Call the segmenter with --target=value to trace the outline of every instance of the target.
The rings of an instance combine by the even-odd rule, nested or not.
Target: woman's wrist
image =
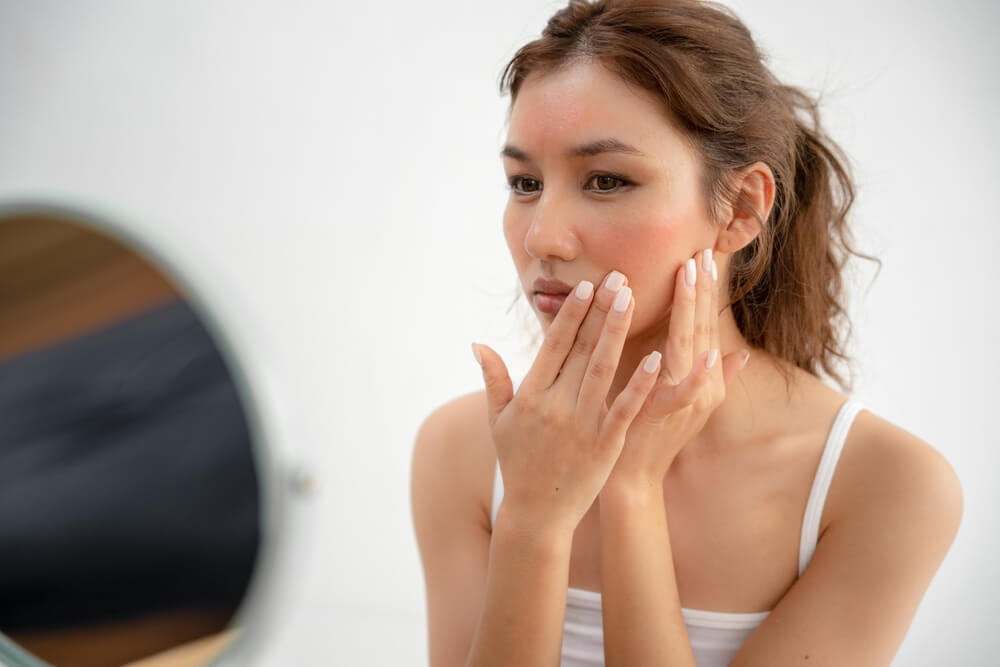
[[[663,480],[641,475],[612,475],[607,481],[599,495],[599,503],[629,506],[638,505],[646,505],[652,502],[663,503]]]
[[[517,544],[521,548],[528,549],[541,555],[546,554],[557,556],[571,549],[573,535],[576,526],[571,521],[542,516],[538,513],[523,510],[501,503],[493,528],[493,541],[499,540],[505,545]]]

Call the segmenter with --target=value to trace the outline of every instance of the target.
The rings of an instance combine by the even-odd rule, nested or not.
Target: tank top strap
[[[490,524],[491,528],[495,523],[498,510],[503,498],[504,490],[500,468],[498,460],[495,465],[491,512],[490,517]]]
[[[847,399],[840,409],[829,433],[815,476],[805,509],[801,533],[798,570],[799,576],[803,574],[813,555],[818,541],[820,522],[829,488],[848,433],[858,412],[865,408],[860,402],[852,399]]]

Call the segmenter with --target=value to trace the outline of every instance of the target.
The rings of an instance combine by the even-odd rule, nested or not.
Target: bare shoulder
[[[479,392],[457,398],[434,410],[421,425],[414,446],[411,476],[411,500],[414,526],[424,572],[427,600],[430,665],[463,665],[466,661],[485,597],[491,535],[489,516],[495,455],[488,424],[485,392]]]
[[[850,427],[832,481],[823,514],[822,533],[836,521],[843,525],[844,521],[884,523],[887,528],[902,519],[909,519],[924,526],[926,537],[950,545],[962,516],[962,492],[960,482],[951,465],[939,451],[918,437],[867,409],[858,413]],[[847,397],[815,378],[802,374],[796,379],[797,399],[791,406],[796,429],[822,428],[828,430]]]
[[[924,594],[955,538],[962,517],[962,488],[952,466],[937,450],[916,436],[864,409],[857,415],[851,427],[833,477],[824,515],[828,515],[810,564],[745,644],[730,665],[800,665],[804,655],[810,658],[810,664],[889,664],[902,642]]]
[[[485,392],[479,391],[458,397],[435,409],[420,426],[414,446],[412,465],[412,483],[415,503],[424,492],[428,495],[448,494],[455,508],[486,512],[485,517],[488,525],[493,472],[496,460],[487,418],[487,406]]]
[[[889,524],[900,521],[919,522],[925,538],[940,542],[946,548],[951,542],[960,522],[963,506],[961,484],[953,468],[940,452],[922,439],[867,410],[858,414],[847,438],[834,481],[845,493],[839,493],[836,513],[830,520],[851,521],[866,517]]]

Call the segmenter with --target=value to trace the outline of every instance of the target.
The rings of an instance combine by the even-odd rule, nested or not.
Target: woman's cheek
[[[601,232],[594,246],[594,260],[597,265],[621,271],[627,276],[636,301],[636,309],[633,319],[633,328],[646,326],[664,315],[672,302],[674,275],[679,266],[689,256],[688,247],[692,241],[685,238],[684,226],[661,220],[620,226]]]
[[[525,262],[526,254],[524,244],[527,227],[519,222],[516,217],[509,213],[505,213],[503,220],[503,232],[511,256],[518,270],[522,269]]]
[[[621,271],[627,275],[632,283],[651,274],[670,275],[670,264],[678,265],[684,258],[679,254],[687,251],[682,243],[680,231],[675,225],[668,225],[657,222],[609,226],[601,231],[594,239],[592,258],[596,264]]]

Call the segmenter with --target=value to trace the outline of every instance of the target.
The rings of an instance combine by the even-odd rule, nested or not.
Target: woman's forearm
[[[502,505],[495,524],[491,542],[486,594],[482,614],[474,637],[466,667],[481,667],[489,665],[514,665],[556,667],[560,661],[572,536],[571,532],[541,529],[537,526],[526,526],[515,517],[506,514]]]
[[[643,485],[606,485],[600,496],[600,557],[605,661],[607,665],[689,666],[694,667],[695,663],[682,614],[674,571],[666,513],[661,485]]]

